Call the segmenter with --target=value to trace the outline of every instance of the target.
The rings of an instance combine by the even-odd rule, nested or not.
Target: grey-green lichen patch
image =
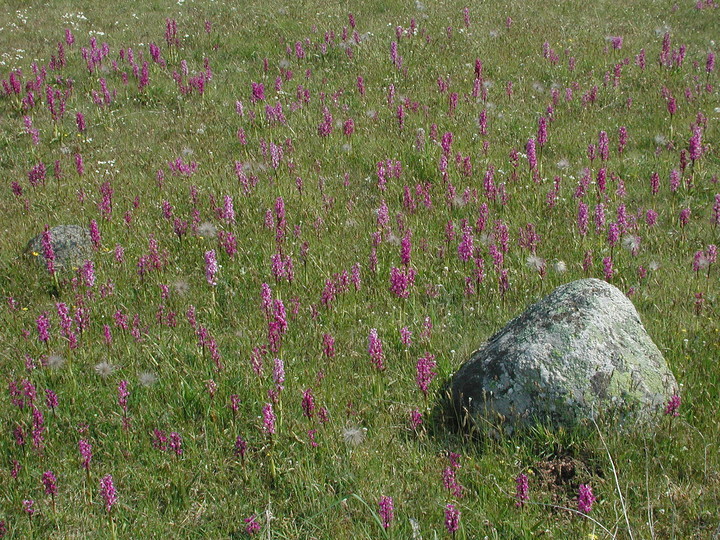
[[[87,228],[77,225],[60,225],[50,228],[51,244],[55,257],[55,267],[59,270],[71,270],[82,265],[84,261],[92,258],[93,248],[90,232]],[[42,242],[42,233],[29,240],[25,250],[25,255],[34,259],[44,267],[46,264]]]
[[[660,352],[646,332],[632,303],[614,286],[598,279],[583,279],[561,286],[528,309],[491,338],[485,346],[472,355],[451,380],[451,392],[456,412],[465,410],[475,417],[482,416],[494,423],[499,418],[510,426],[540,421],[569,426],[599,413],[620,411],[642,421],[651,419],[677,389],[677,383]]]

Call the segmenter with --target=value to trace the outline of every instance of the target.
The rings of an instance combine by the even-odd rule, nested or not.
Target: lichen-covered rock
[[[78,225],[61,225],[50,228],[51,244],[55,257],[55,266],[57,270],[71,270],[82,265],[84,261],[92,258],[93,248],[89,229]],[[42,243],[42,233],[29,240],[25,251],[26,255],[36,260],[44,268],[46,264]]]
[[[621,291],[606,282],[596,279],[583,279],[563,285],[532,306],[497,333],[462,366],[450,383],[451,398],[456,414],[470,414],[471,418],[489,420],[494,426],[501,422],[508,432],[517,426],[529,426],[536,422],[569,427],[598,413],[613,412],[642,421],[654,418],[663,405],[677,390],[677,383],[660,352],[646,332],[633,305]]]

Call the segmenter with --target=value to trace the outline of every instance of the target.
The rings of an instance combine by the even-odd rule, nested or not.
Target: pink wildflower
[[[368,350],[371,360],[377,369],[381,371],[385,369],[384,360],[384,356],[382,348],[382,344],[378,336],[377,329],[373,328],[370,332],[368,340]]]
[[[455,533],[458,531],[459,527],[461,512],[452,504],[447,504],[445,510],[445,526],[448,532],[454,537]]]
[[[390,525],[394,518],[394,512],[393,499],[388,496],[381,496],[379,503],[379,512],[381,520],[382,526],[384,529],[388,529]]]
[[[674,394],[669,400],[666,405],[664,410],[665,414],[669,416],[678,417],[680,413],[679,414],[679,410],[681,403],[681,398],[678,394]]]
[[[578,497],[578,510],[583,513],[587,514],[591,511],[593,503],[596,501],[596,497],[594,495],[590,486],[585,484],[580,484],[579,488]]]
[[[525,502],[529,500],[528,491],[528,477],[524,473],[519,475],[516,479],[516,506],[520,507],[524,506]]]
[[[112,475],[108,474],[100,480],[100,496],[104,499],[106,511],[109,513],[111,511],[112,507],[116,503],[118,499],[115,487],[113,481]]]
[[[276,430],[275,421],[276,423],[276,417],[271,403],[266,403],[263,407],[262,411],[263,419],[263,430],[266,434],[271,435],[275,434]]]
[[[420,390],[427,396],[429,386],[436,374],[433,370],[436,366],[435,356],[427,352],[426,355],[418,359],[416,366],[417,373],[416,382]]]
[[[219,269],[219,266],[217,262],[216,257],[215,250],[211,250],[206,252],[205,253],[205,264],[206,268],[205,273],[207,282],[212,286],[216,286],[218,284],[216,275]]]

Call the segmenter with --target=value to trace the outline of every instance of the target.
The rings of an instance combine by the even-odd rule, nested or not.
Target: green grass
[[[56,74],[74,82],[64,117],[54,125],[41,92],[32,111],[23,112],[19,97],[0,94],[0,275],[3,382],[31,380],[46,427],[43,450],[32,447],[32,410],[12,405],[8,391],[0,401],[0,516],[10,537],[243,538],[246,518],[257,514],[263,535],[274,538],[410,538],[416,526],[424,538],[445,537],[444,507],[451,502],[463,512],[457,538],[603,537],[632,538],[708,538],[717,533],[720,484],[717,359],[720,343],[717,266],[693,273],[693,255],[719,241],[719,227],[711,223],[720,170],[718,72],[704,73],[707,53],[718,53],[714,32],[717,8],[698,10],[690,3],[600,1],[587,8],[578,3],[484,2],[470,8],[471,24],[465,29],[461,2],[356,2],[351,7],[308,1],[283,5],[147,0],[139,6],[60,0],[46,4],[5,1],[0,9],[0,80],[21,68],[24,82],[33,79],[31,64],[46,65],[71,27],[77,42],[66,49],[67,65]],[[468,356],[507,321],[562,283],[588,276],[603,278],[602,258],[611,255],[604,231],[596,235],[591,213],[599,200],[594,183],[583,200],[590,206],[590,233],[583,238],[577,231],[575,189],[585,166],[596,176],[601,163],[586,156],[602,129],[610,138],[606,208],[608,224],[623,203],[642,241],[637,256],[616,245],[612,283],[628,293],[683,388],[680,418],[663,417],[657,429],[628,434],[604,424],[562,431],[541,428],[522,435],[479,438],[450,429],[440,418],[441,388]],[[59,274],[59,288],[46,272],[21,255],[27,241],[48,226],[94,221],[98,221],[103,245],[94,255],[96,285],[72,289],[72,272]],[[474,234],[487,276],[474,295],[464,294],[473,267],[456,256],[462,219],[474,226],[482,202],[489,204],[488,234],[498,219],[509,227],[509,291],[500,295],[486,234]],[[268,345],[267,324],[259,299],[263,282],[284,302],[289,322],[279,353],[265,355],[262,376],[251,367],[252,348]],[[294,259],[295,280],[276,282],[270,269],[276,231],[263,225],[281,195],[288,223],[281,251]],[[407,300],[389,292],[389,269],[398,265],[403,226],[411,230],[416,281]],[[215,239],[189,231],[179,240],[161,209],[164,199],[181,220],[207,222],[237,238],[238,252],[231,258]],[[704,156],[686,170],[680,190],[671,193],[668,178],[688,144],[698,112],[707,118]],[[523,153],[556,89],[560,94],[540,159],[540,184],[533,182]],[[89,324],[73,351],[59,332],[56,303],[89,308]],[[286,382],[276,407],[277,434],[264,434],[260,415],[271,388],[274,357],[285,362]],[[320,303],[325,282],[358,263],[363,286],[338,295],[330,310]],[[448,174],[459,198],[449,205],[438,165],[442,150],[429,139],[434,127],[454,134]],[[171,75],[186,61],[190,77],[202,72],[207,57],[213,74],[203,94],[181,95]],[[549,266],[544,280],[526,265],[528,251],[518,245],[520,229],[532,222],[541,238],[537,253]],[[428,351],[437,357],[437,374],[427,401],[415,384],[415,362]],[[196,306],[197,320],[215,338],[224,368],[219,371],[186,319],[189,306]],[[139,277],[136,262],[147,253],[150,234],[168,257],[163,268]],[[90,74],[80,53],[93,35],[111,51],[98,71]],[[384,200],[389,210],[389,233],[377,247],[377,271],[369,265],[377,211]],[[143,91],[119,51],[129,48],[149,62],[149,84]],[[448,451],[460,454],[461,498],[442,486]],[[658,56],[667,29],[674,49],[687,45],[681,67],[659,67]],[[482,180],[489,164],[508,195],[507,205],[485,199]],[[588,520],[573,512],[579,484],[590,484],[598,499]],[[152,447],[154,428],[182,435],[182,456]],[[330,416],[326,423],[302,416],[301,397],[308,387]],[[375,371],[368,355],[368,335],[376,327],[384,347],[386,371]],[[403,207],[403,187],[430,183],[431,209],[416,194],[417,211]],[[389,159],[402,162],[402,176],[377,189],[377,163]],[[402,70],[389,60],[396,25],[408,28],[415,17],[418,32],[399,41]],[[109,514],[103,506],[98,481],[111,473],[120,498]],[[205,281],[204,253],[215,248],[220,266],[216,288]],[[350,10],[355,16],[361,45],[338,46]],[[259,184],[246,196],[235,175],[235,161],[244,162]],[[475,58],[482,60],[488,101],[472,97]],[[377,506],[382,495],[394,497],[395,521],[384,531]],[[99,214],[100,186],[109,181],[114,191],[111,220]],[[116,311],[141,320],[139,339],[115,325]],[[286,147],[277,172],[261,151],[261,141]],[[178,158],[199,164],[192,177],[172,175],[167,163]],[[528,473],[530,502],[515,506],[515,477]],[[129,429],[125,429],[116,387],[129,380]],[[36,318],[49,312],[52,338],[46,346],[37,339]],[[180,48],[166,46],[164,37],[166,18],[177,19]],[[31,187],[27,172],[41,161],[48,167],[46,184]],[[282,104],[286,125],[272,125],[265,119],[265,105]],[[80,438],[92,442],[93,458],[87,475],[77,452]],[[92,103],[103,78],[116,95],[107,107]],[[50,355],[62,355],[65,364],[25,371],[26,354],[39,366]],[[216,216],[226,194],[234,198],[235,224]],[[59,479],[54,504],[40,480],[48,469]],[[333,133],[323,139],[317,134],[325,105],[333,117]],[[679,107],[671,126],[662,87],[676,97]],[[348,428],[368,429],[360,444],[350,445],[343,435]],[[555,176],[561,177],[557,203],[550,209],[545,201]],[[251,104],[251,82],[264,83],[266,101]],[[238,434],[249,444],[243,465],[232,451]],[[454,154],[472,157],[473,176],[463,176]],[[622,157],[616,152],[619,126],[627,126],[629,141]],[[60,405],[53,412],[44,405],[44,389],[56,391]],[[417,407],[425,418],[419,431],[409,428],[409,414]],[[166,67],[150,61],[149,43],[160,45]],[[175,315],[175,327],[157,322],[160,305]],[[335,337],[335,357],[322,353],[325,333]],[[401,345],[399,331],[405,325],[414,333],[411,347]],[[560,57],[556,66],[542,57],[545,41]],[[481,136],[476,119],[486,108],[489,134]],[[40,133],[38,146],[25,131],[24,115]],[[87,132],[77,134],[75,112],[86,115]],[[583,106],[582,96],[598,85],[597,102]],[[310,102],[296,107],[300,84],[310,92]],[[406,97],[405,121],[399,130],[396,107]],[[515,179],[508,155],[514,149],[521,153]],[[678,217],[682,208],[691,208],[690,222],[681,229]],[[651,173],[661,175],[660,192],[650,194]],[[460,94],[454,115],[448,114],[449,92]],[[115,368],[105,377],[94,368],[104,360]],[[648,208],[659,213],[654,228],[644,222]],[[446,224],[451,220],[459,237],[447,243]],[[608,36],[623,36],[622,50],[612,50]],[[85,174],[76,173],[74,154],[83,155]],[[592,250],[593,268],[584,273],[581,261]],[[648,65],[642,71],[634,61],[644,48]],[[20,425],[27,438],[18,446],[12,431]],[[343,122],[354,119],[355,133],[343,136]],[[23,500],[34,500],[35,516],[23,512]],[[627,195],[619,196],[613,175],[623,179]],[[617,87],[612,69],[626,58]],[[105,323],[113,329],[111,346],[102,337]],[[231,394],[241,396],[237,413],[229,408]],[[295,57],[295,43],[304,43],[305,59]],[[419,129],[425,133],[425,148],[415,148]],[[335,32],[325,53],[321,49],[326,32]],[[293,71],[277,92],[276,76]],[[53,178],[54,161],[61,161],[62,178]],[[440,77],[450,84],[447,94],[437,91]],[[114,259],[117,244],[124,248],[124,262]],[[389,85],[395,85],[395,103],[388,106]],[[554,271],[555,261],[565,261],[567,272]],[[357,90],[357,77],[364,77],[365,96]],[[213,397],[206,388],[211,378],[218,386]],[[422,338],[426,316],[434,327]],[[698,313],[695,293],[704,294]],[[148,372],[157,380],[143,386]],[[575,86],[571,102],[564,89]]]

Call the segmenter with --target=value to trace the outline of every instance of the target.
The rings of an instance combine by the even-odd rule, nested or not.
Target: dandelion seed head
[[[388,244],[395,246],[399,246],[401,242],[400,238],[394,234],[390,234],[387,239]]]
[[[545,260],[538,256],[533,254],[527,257],[526,262],[527,267],[535,271],[540,272],[545,266]]]
[[[623,236],[622,243],[623,247],[629,251],[635,252],[639,249],[641,240],[639,236],[630,234]]]
[[[116,369],[116,367],[106,361],[103,361],[94,366],[95,372],[101,377],[105,378],[113,374]]]
[[[138,381],[142,386],[147,387],[151,386],[157,382],[157,377],[154,373],[147,371],[143,371],[138,376]]]
[[[489,245],[493,239],[492,240],[492,235],[486,232],[481,233],[477,238],[479,242],[483,245]]]
[[[211,223],[207,222],[202,222],[198,227],[197,232],[200,237],[205,238],[212,239],[216,237],[217,232],[217,228]]]
[[[184,296],[188,293],[190,286],[188,281],[183,279],[179,279],[172,284],[172,287],[175,293],[180,296]]]
[[[66,361],[64,357],[59,355],[54,354],[47,357],[47,366],[54,369],[58,369],[62,367]]]
[[[358,446],[365,440],[367,432],[367,428],[363,428],[352,426],[344,429],[342,434],[345,442],[347,444],[354,447]]]

